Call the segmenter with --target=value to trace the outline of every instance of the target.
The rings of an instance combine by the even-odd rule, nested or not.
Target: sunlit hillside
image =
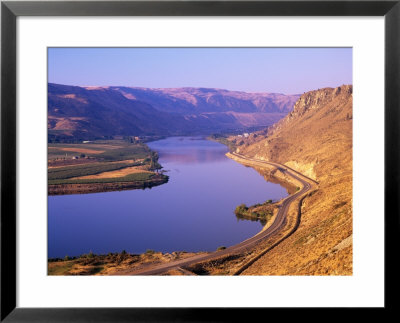
[[[346,85],[336,88],[327,88],[305,93],[297,102],[292,112],[269,130],[265,138],[248,146],[244,145],[238,148],[239,153],[261,159],[278,162],[289,166],[319,182],[319,190],[311,196],[305,199],[302,209],[300,228],[290,237],[253,264],[242,274],[255,275],[261,274],[276,275],[322,275],[327,274],[352,275],[352,85]]]

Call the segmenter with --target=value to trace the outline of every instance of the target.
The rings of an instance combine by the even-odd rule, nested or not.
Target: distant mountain
[[[127,99],[118,91],[102,88],[85,88],[73,86],[50,84],[48,86],[48,122],[49,136],[83,139],[84,138],[99,138],[116,135],[140,135],[144,134],[153,135],[166,134],[177,135],[191,130],[190,125],[183,116],[174,115],[156,110],[150,105],[143,102],[135,101]]]
[[[127,87],[109,87],[122,93],[126,98],[145,102],[150,104],[157,109],[161,111],[185,114],[198,114],[206,112],[226,112],[255,113],[259,112],[274,113],[286,113],[290,111],[300,95],[288,95],[273,93],[250,93],[209,88],[180,88],[158,89]]]
[[[48,119],[49,139],[88,139],[101,138],[119,135],[184,135],[207,134],[214,132],[263,126],[269,126],[285,116],[299,96],[295,95],[289,96],[278,94],[236,92],[226,90],[195,88],[165,89],[153,89],[122,87],[83,87],[54,84],[50,83],[48,87]]]

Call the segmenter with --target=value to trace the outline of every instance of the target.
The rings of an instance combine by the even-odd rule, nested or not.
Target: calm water
[[[230,246],[250,237],[260,231],[262,227],[260,223],[244,220],[238,221],[234,214],[235,207],[242,203],[250,205],[270,199],[279,199],[288,195],[286,190],[279,185],[267,182],[253,169],[242,165],[226,157],[227,148],[221,144],[197,138],[175,137],[149,143],[150,148],[159,152],[159,161],[170,177],[168,183],[150,189],[100,193],[57,196],[48,196],[48,257],[76,256],[91,251],[100,254],[125,250],[132,253],[140,253],[150,249],[166,252],[179,251],[198,251],[203,250],[212,251],[221,246]]]

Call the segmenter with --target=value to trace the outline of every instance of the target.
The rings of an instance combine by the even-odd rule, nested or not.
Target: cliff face
[[[320,180],[332,173],[336,169],[351,166],[352,154],[352,85],[346,85],[334,89],[329,88],[313,91],[303,94],[294,106],[293,110],[284,118],[268,130],[267,138],[247,147],[238,149],[241,153],[258,158],[283,163],[295,169],[316,180]],[[332,166],[332,169],[325,169]]]
[[[295,105],[293,110],[286,117],[269,129],[265,138],[246,147],[240,147],[239,152],[245,155],[285,164],[318,181],[319,189],[311,196],[305,199],[302,209],[301,225],[294,234],[250,267],[244,274],[256,274],[323,275],[327,274],[348,275],[352,274],[352,85],[345,85],[334,89],[327,88],[309,92],[302,95]]]

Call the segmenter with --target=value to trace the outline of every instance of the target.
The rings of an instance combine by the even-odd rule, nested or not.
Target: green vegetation
[[[48,183],[49,185],[72,184],[82,184],[103,183],[107,183],[130,182],[142,182],[147,181],[152,179],[157,174],[151,173],[133,173],[123,177],[109,178],[87,179],[63,179],[49,180]],[[166,179],[169,177],[161,174],[157,176],[161,176]]]
[[[238,206],[237,206],[235,210],[235,214],[238,215],[238,214],[242,214],[248,211],[248,206],[247,208],[246,204],[242,204]]]
[[[144,161],[146,164],[150,164],[150,170],[152,170],[161,169],[162,167],[158,162],[158,158],[159,158],[157,153],[158,152],[152,151],[149,157],[147,157]]]
[[[163,254],[149,248],[147,251],[141,254],[130,253],[129,251],[123,250],[120,252],[109,252],[106,254],[96,254],[91,251],[78,257],[69,257],[68,261],[63,258],[48,258],[48,275],[93,275],[97,274],[104,275],[108,275],[120,269],[136,268],[150,261],[153,262],[162,262],[171,260],[171,254]],[[175,259],[179,259],[186,252],[174,252]]]
[[[135,145],[131,145],[121,148],[114,149],[110,149],[101,154],[97,154],[96,157],[103,160],[108,161],[118,161],[130,159],[143,159],[147,157],[151,154],[151,150],[145,145],[141,144],[137,144]]]
[[[91,251],[87,254],[83,254],[78,257],[80,259],[93,259],[96,255]]]
[[[48,275],[64,275],[69,272],[72,268],[74,264],[74,262],[72,261],[65,261],[58,265],[57,263],[57,266],[48,266]],[[55,261],[54,261],[52,262],[57,262]],[[51,261],[50,259],[49,262]]]
[[[151,152],[148,146],[142,143],[132,143],[121,140],[104,140],[100,141],[95,141],[90,143],[72,144],[48,144],[48,159],[67,159],[76,156],[83,158],[90,157],[102,161],[117,161],[131,159],[143,159],[150,156]]]
[[[234,142],[227,139],[227,135],[221,134],[213,134],[206,138],[213,141],[216,141],[227,146],[228,147],[230,151],[234,151],[236,148],[236,146]]]
[[[224,250],[227,248],[225,246],[221,246],[217,248],[217,251]]]
[[[105,163],[87,164],[72,166],[68,166],[56,168],[52,168],[48,169],[48,176],[49,184],[51,180],[69,179],[68,178],[99,174],[103,172],[116,170],[132,166],[142,165],[141,161],[134,163]]]
[[[263,222],[268,222],[271,218],[273,215],[273,209],[272,200],[268,200],[261,204],[260,203],[249,207],[246,206],[246,204],[240,204],[240,205],[236,207],[234,212],[237,217],[241,219],[247,219],[245,218],[252,219],[260,220]]]
[[[147,186],[147,181],[160,183],[160,181],[167,182],[168,176],[154,172],[146,172],[147,169],[153,171],[163,168],[158,162],[159,157],[157,152],[151,151],[147,145],[133,141],[131,137],[127,137],[122,140],[104,140],[78,144],[49,144],[48,156],[49,160],[49,166],[53,166],[48,169],[48,184],[53,185],[76,184],[95,184],[133,182],[143,183],[143,187]],[[107,173],[97,178],[77,179],[76,177],[90,176],[112,171],[116,171],[136,166],[139,172],[128,174],[124,176],[122,171],[120,177],[111,177],[107,178]],[[114,187],[118,189],[119,185]]]

